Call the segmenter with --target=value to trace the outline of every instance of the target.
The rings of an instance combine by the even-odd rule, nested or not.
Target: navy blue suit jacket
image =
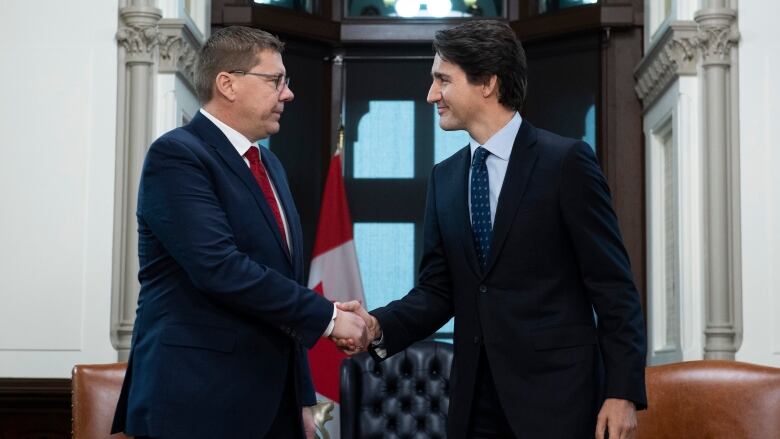
[[[528,121],[523,121],[514,144],[498,202],[488,260],[484,271],[478,263],[469,216],[468,184],[471,155],[468,146],[434,167],[429,181],[424,234],[424,247],[417,286],[405,297],[373,312],[384,331],[384,343],[390,355],[429,335],[455,315],[454,364],[451,372],[448,438],[464,438],[467,432],[480,349],[485,349],[498,394],[509,422],[519,438],[593,438],[597,412],[605,396],[633,400],[640,409],[646,405],[644,374],[646,345],[642,311],[610,199],[609,189],[590,147],[583,142],[562,137],[533,127]]]
[[[298,405],[314,405],[314,393],[305,348],[313,346],[331,320],[333,304],[303,286],[302,230],[281,163],[269,150],[262,150],[262,159],[276,188],[289,225],[292,259],[286,250],[270,208],[247,165],[219,129],[199,112],[188,125],[163,135],[150,146],[142,171],[137,206],[140,293],[128,368],[112,428],[133,435],[198,438],[260,438],[271,425],[282,397],[288,370],[293,374]]]

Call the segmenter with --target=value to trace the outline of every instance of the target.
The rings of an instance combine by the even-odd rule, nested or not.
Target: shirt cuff
[[[335,320],[337,316],[338,312],[338,310],[335,304],[333,306],[333,312],[332,317],[328,325],[323,334],[323,337],[329,337],[331,334],[335,326]]]
[[[374,351],[380,358],[385,359],[387,356],[387,351],[384,345],[384,335],[382,331],[379,338],[371,342],[371,346]]]

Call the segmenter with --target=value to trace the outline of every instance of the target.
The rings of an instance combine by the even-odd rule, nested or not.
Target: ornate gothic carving
[[[705,9],[696,14],[695,19],[699,26],[699,35],[698,33],[699,46],[702,50],[704,63],[729,63],[729,57],[731,48],[735,47],[739,39],[739,34],[736,28],[736,11],[729,9]]]
[[[116,37],[117,41],[125,49],[128,62],[136,62],[153,63],[153,52],[159,41],[159,32],[157,24],[161,17],[161,11],[149,5],[141,6],[129,6],[120,9],[120,22]]]
[[[678,75],[697,75],[697,63],[701,59],[705,65],[714,63],[723,64],[730,63],[729,56],[731,48],[736,46],[739,36],[735,26],[735,14],[730,10],[706,10],[696,16],[696,21],[680,21],[671,23],[662,37],[646,56],[635,71],[637,82],[635,90],[645,109],[651,106],[660,95]]]
[[[127,52],[128,57],[147,59],[150,63],[152,60],[152,52],[159,42],[159,33],[156,26],[140,27],[142,26],[126,26],[120,28],[117,32],[116,38],[120,44],[124,47]]]
[[[159,71],[162,73],[180,73],[183,78],[190,86],[194,88],[194,73],[199,49],[201,45],[197,37],[194,36],[183,20],[167,19],[162,19],[159,24],[161,35],[159,47]]]
[[[696,75],[697,49],[698,45],[697,26],[694,22],[673,22],[668,28],[660,40],[647,55],[634,72],[638,82],[634,89],[642,101],[644,108],[648,108],[678,75]]]

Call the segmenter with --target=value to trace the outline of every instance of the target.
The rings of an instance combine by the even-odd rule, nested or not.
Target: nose
[[[290,86],[285,86],[282,91],[281,91],[279,96],[279,100],[283,102],[289,102],[293,100],[294,99],[294,95],[293,91],[288,87]]]
[[[437,81],[433,81],[427,95],[426,99],[428,103],[433,104],[441,100],[441,93],[440,88],[436,82]]]

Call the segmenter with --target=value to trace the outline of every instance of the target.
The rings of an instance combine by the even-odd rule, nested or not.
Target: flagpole
[[[345,129],[343,124],[342,123],[339,127],[338,132],[338,139],[335,154],[343,157],[344,145]]]
[[[336,155],[340,156],[341,160],[341,170],[342,176],[344,176],[345,168],[344,160],[345,160],[344,152],[345,144],[345,125],[346,103],[346,65],[344,62],[344,57],[342,54],[341,59],[341,90],[340,122],[338,132],[338,138],[336,150]]]

